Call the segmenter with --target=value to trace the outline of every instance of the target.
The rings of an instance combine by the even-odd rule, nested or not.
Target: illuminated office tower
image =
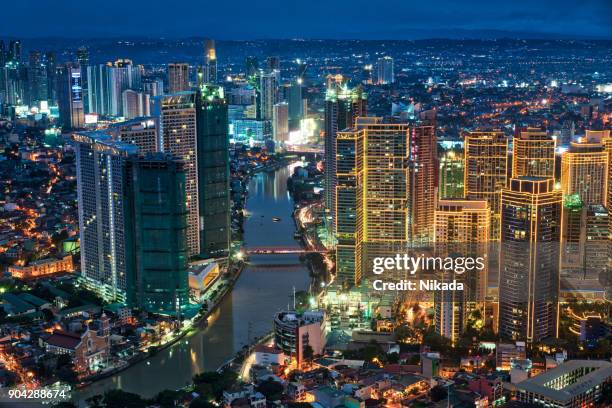
[[[129,89],[127,89],[122,93],[123,115],[126,119],[132,119],[138,117],[145,116],[149,116],[150,112],[150,98],[148,94]]]
[[[570,290],[575,286],[578,292],[589,289],[580,285],[576,280],[598,280],[601,274],[606,272],[608,244],[609,240],[608,233],[609,216],[606,208],[601,205],[584,205],[578,194],[564,197],[561,231],[561,276],[567,281],[565,288]]]
[[[142,86],[142,73],[144,68],[141,66],[134,65],[131,60],[125,59],[120,59],[111,64],[107,64],[109,68],[109,73],[108,78],[110,90],[110,114],[114,116],[123,116],[123,92],[127,89],[140,90]]]
[[[108,127],[107,132],[116,140],[129,144],[137,145],[139,154],[155,153],[159,150],[158,141],[159,139],[157,122],[156,118],[150,117],[142,117],[123,122],[113,123]]]
[[[285,102],[281,102],[274,105],[273,110],[273,118],[272,122],[273,128],[273,139],[275,143],[276,149],[280,148],[284,143],[288,141],[289,131],[289,126],[288,122],[289,116],[289,104]]]
[[[215,41],[211,39],[205,40],[204,49],[204,58],[203,75],[203,79],[204,83],[211,84],[217,83],[217,59],[216,54]]]
[[[72,129],[79,129],[84,127],[84,112],[81,75],[81,68],[69,62],[58,69],[58,103],[60,118],[63,126]]]
[[[45,61],[45,65],[47,81],[47,93],[50,105],[54,105],[57,101],[57,69],[56,54],[53,52],[46,52],[44,57]]]
[[[438,196],[440,199],[451,198],[464,198],[464,172],[465,168],[464,163],[464,154],[462,149],[451,148],[443,152],[439,160],[439,187]]]
[[[152,115],[158,118],[159,130],[159,150],[181,158],[185,161],[186,193],[188,216],[187,244],[189,249],[189,256],[197,256],[200,252],[200,243],[199,236],[200,228],[198,191],[197,122],[196,99],[196,91],[187,91],[164,95],[153,98],[151,102]]]
[[[501,230],[499,296],[499,332],[502,337],[533,342],[557,335],[557,326],[559,286],[559,270],[560,226],[562,203],[562,192],[554,187],[554,179],[531,177],[511,178],[509,187],[502,190],[501,199]]]
[[[185,165],[183,161],[162,153],[129,157],[126,163],[125,196],[126,205],[125,222],[126,261],[128,274],[127,303],[147,312],[179,317],[189,307],[188,262],[188,250],[186,242],[187,220],[187,211],[185,193]]]
[[[435,215],[435,247],[437,256],[446,257],[456,253],[463,257],[482,258],[487,258],[487,253],[490,223],[490,212],[487,201],[473,201],[458,199],[439,200]],[[434,311],[436,332],[442,336],[448,338],[454,344],[464,332],[470,311],[483,309],[487,283],[487,268],[485,263],[485,268],[479,271],[474,270],[461,274],[448,273],[443,275],[442,281],[448,282],[455,279],[464,283],[466,288],[462,291],[434,291]]]
[[[336,136],[337,132],[353,127],[357,117],[362,117],[367,115],[367,97],[361,87],[349,88],[347,83],[342,76],[338,76],[336,81],[330,81],[328,76],[328,84],[325,99],[325,204],[333,223],[335,223],[336,203],[335,199],[336,189]]]
[[[438,181],[437,142],[434,125],[424,125],[411,126],[409,138],[410,143],[409,150],[410,173],[409,182],[409,213],[409,241],[412,246],[425,246],[433,242],[434,228],[434,214],[436,207]]]
[[[500,197],[502,188],[506,186],[507,180],[508,150],[508,141],[500,131],[466,132],[464,146],[464,162],[465,166],[464,175],[464,195],[467,200],[486,200],[492,213],[490,234],[492,240],[499,240],[500,234],[500,212],[501,208]]]
[[[88,72],[87,68],[89,65],[89,52],[85,46],[79,47],[76,51],[76,56],[77,62],[81,69],[82,79],[83,99],[85,112],[89,112],[88,85]]]
[[[390,84],[395,82],[394,77],[394,59],[388,56],[377,59],[377,83],[381,85]]]
[[[608,177],[608,153],[601,142],[593,140],[578,142],[574,142],[570,144],[569,150],[563,153],[561,160],[561,185],[564,195],[569,195],[578,194],[584,204],[600,204],[605,205],[607,201]]]
[[[297,78],[296,80],[292,82],[288,89],[288,96],[287,98],[289,106],[288,107],[288,111],[289,129],[292,130],[298,129],[300,125],[300,121],[304,118],[304,103],[302,89],[303,80],[301,78]]]
[[[208,258],[228,257],[231,236],[230,223],[230,215],[231,211],[229,189],[230,177],[229,154],[228,117],[228,108],[222,87],[214,85],[205,85],[196,93],[197,119],[197,185],[198,197],[200,241],[199,248],[201,257]]]
[[[30,51],[29,55],[28,66],[29,92],[29,106],[38,106],[41,101],[47,101],[48,97],[47,90],[48,92],[47,75],[46,68],[43,61],[41,52],[36,51]]]
[[[263,71],[259,70],[259,85],[257,95],[257,119],[262,120],[273,120],[273,107],[278,101],[278,82],[275,73],[272,71]]]
[[[513,139],[512,177],[516,178],[524,176],[528,176],[548,178],[554,178],[555,168],[555,140],[546,133],[546,131],[536,128],[519,129],[516,136]]]
[[[99,64],[101,65],[89,66],[87,68],[88,84],[88,113],[96,113],[100,115],[112,115],[112,105],[111,101],[112,97],[111,92],[110,77],[112,68],[106,64]]]
[[[412,126],[406,123],[384,123],[382,118],[370,117],[356,118],[355,127],[337,132],[336,147],[336,210],[337,218],[335,230],[338,241],[337,248],[338,281],[343,284],[354,285],[359,283],[363,276],[362,271],[371,270],[372,258],[379,256],[388,256],[405,251],[408,246],[421,244],[427,231],[433,231],[433,212],[435,208],[431,208],[429,225],[421,225],[421,220],[429,219],[427,215],[420,213],[430,207],[423,202],[428,199],[435,206],[435,183],[429,188],[416,185],[430,183],[429,179],[416,177],[415,173],[421,171],[435,173],[435,160],[430,160],[428,146],[436,144],[433,129],[428,126]],[[421,156],[415,153],[421,147]]]
[[[177,92],[188,91],[190,90],[189,79],[189,65],[186,63],[170,63],[167,68],[168,86],[168,93],[172,94]]]
[[[127,301],[128,282],[129,278],[128,267],[126,232],[129,227],[126,223],[125,206],[126,187],[125,182],[125,167],[128,157],[137,153],[137,147],[114,140],[106,132],[82,132],[73,134],[76,154],[77,184],[81,257],[81,276],[86,286],[108,302]]]

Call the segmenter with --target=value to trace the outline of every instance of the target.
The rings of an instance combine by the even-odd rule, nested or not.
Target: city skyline
[[[154,36],[174,38],[202,35],[219,39],[295,38],[358,39],[486,38],[575,38],[612,39],[609,18],[612,13],[612,4],[604,0],[594,0],[575,8],[570,0],[545,0],[516,3],[507,1],[501,4],[477,0],[466,2],[440,0],[434,3],[402,3],[398,1],[383,3],[356,3],[342,0],[331,3],[313,2],[305,10],[297,4],[287,4],[279,0],[274,0],[258,7],[243,2],[199,4],[194,1],[182,3],[182,7],[169,8],[160,0],[150,1],[144,9],[137,3],[127,3],[111,0],[99,3],[95,13],[90,13],[90,3],[43,3],[33,0],[8,3],[2,7],[15,18],[5,20],[2,35],[32,37],[32,30],[21,23],[27,21],[37,28],[35,37],[100,38],[115,38],[125,36]],[[354,23],[355,29],[338,29],[336,15]],[[214,17],[224,14],[232,15],[234,21],[230,29],[224,20]],[[167,24],[151,25],[150,21],[160,20],[181,22],[174,25]],[[70,26],[59,25],[54,22],[63,18],[71,19]],[[255,27],[247,22],[254,18],[262,23]],[[137,12],[141,19],[135,20],[131,16]],[[121,14],[113,13],[119,9],[123,10]],[[86,15],[87,19],[77,18]]]

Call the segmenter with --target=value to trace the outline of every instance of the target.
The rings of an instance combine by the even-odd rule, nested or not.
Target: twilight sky
[[[132,36],[137,37],[209,37],[221,39],[303,38],[416,39],[438,37],[462,37],[487,38],[504,36],[598,38],[612,39],[612,0],[339,0],[73,0],[1,0],[0,13],[1,17],[0,36],[30,38],[54,36],[75,38]]]

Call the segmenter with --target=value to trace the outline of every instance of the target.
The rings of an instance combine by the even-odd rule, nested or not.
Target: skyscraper
[[[487,200],[492,214],[491,220],[492,224],[490,231],[492,240],[499,240],[500,235],[500,214],[501,208],[500,197],[502,188],[506,187],[507,180],[508,150],[508,141],[500,131],[483,132],[477,131],[465,133],[464,154],[464,162],[465,166],[464,181],[465,198],[471,200]]]
[[[377,83],[381,85],[391,84],[395,82],[394,75],[394,61],[392,57],[387,56],[377,59]]]
[[[435,247],[436,255],[442,257],[454,256],[459,253],[461,257],[487,258],[490,221],[490,212],[487,201],[479,200],[446,199],[439,201],[435,214]],[[452,271],[442,273],[441,280],[448,282],[457,279],[465,284],[463,291],[434,291],[434,311],[436,332],[442,336],[450,339],[453,344],[458,340],[465,330],[469,313],[473,310],[482,310],[486,294],[487,278],[486,264],[484,269],[471,271],[465,274],[456,274]]]
[[[302,82],[301,78],[297,78],[296,80],[291,83],[288,89],[288,111],[289,129],[292,130],[299,128],[300,121],[304,116],[304,103],[302,93]]]
[[[175,93],[190,90],[189,79],[189,65],[186,63],[170,63],[167,68],[168,84],[168,93]]]
[[[535,128],[519,129],[513,140],[512,173],[512,177],[516,178],[524,176],[528,176],[550,178],[554,178],[555,174],[555,140],[547,134],[545,130]]]
[[[608,177],[608,154],[600,141],[596,140],[583,140],[585,141],[571,143],[568,151],[563,154],[561,160],[561,187],[565,195],[579,194],[581,199],[586,205],[593,204],[600,204],[605,205],[607,201]]]
[[[200,252],[200,241],[199,237],[200,227],[198,193],[198,157],[196,96],[195,91],[187,91],[164,95],[153,98],[151,105],[152,115],[158,118],[159,130],[159,151],[172,154],[183,159],[185,163],[186,193],[188,216],[187,244],[189,249],[189,256],[197,256]]]
[[[46,52],[45,55],[45,63],[47,82],[47,93],[49,100],[50,104],[55,104],[57,101],[57,73],[56,56],[54,52]]]
[[[126,232],[129,228],[126,219],[125,197],[126,193],[125,178],[125,165],[129,156],[137,153],[137,147],[113,140],[109,134],[100,131],[96,132],[80,132],[73,135],[76,150],[77,184],[81,257],[81,275],[86,286],[94,291],[106,301],[127,301],[128,284],[130,277],[128,271]]]
[[[257,119],[262,120],[272,120],[273,116],[273,107],[278,101],[278,84],[276,74],[272,71],[264,71],[260,70],[259,75],[259,86],[257,94]]]
[[[266,71],[273,73],[275,76],[277,84],[279,84],[281,80],[281,73],[280,58],[277,56],[271,56],[266,59]]]
[[[437,144],[435,126],[427,124],[419,124],[410,126],[408,159],[410,164],[410,175],[408,188],[409,200],[408,204],[409,224],[409,240],[411,246],[426,246],[433,242],[434,228],[434,214],[436,206],[438,179]]]
[[[288,122],[289,116],[289,105],[285,102],[281,102],[274,105],[273,110],[273,118],[272,122],[273,126],[273,138],[275,145],[277,149],[283,144],[288,141],[289,133],[289,126]]]
[[[204,79],[203,77],[204,83],[211,84],[217,83],[217,61],[215,45],[215,41],[211,39],[205,40],[204,51],[204,64],[203,69]]]
[[[229,159],[228,108],[222,87],[214,85],[205,85],[196,94],[197,117],[197,182],[198,192],[200,241],[199,248],[201,257],[207,258],[228,256],[231,236],[230,223],[230,207],[229,184],[230,180]]]
[[[87,67],[88,85],[88,113],[96,113],[100,115],[108,115],[112,114],[110,72],[112,68],[105,64],[101,64]]]
[[[554,179],[531,177],[512,178],[509,187],[502,190],[501,199],[501,211],[502,215],[501,234],[499,295],[499,332],[502,337],[533,342],[537,342],[547,337],[555,337],[557,333],[559,277],[560,222],[562,202],[562,192],[554,188]]]
[[[183,162],[173,157],[159,153],[138,156],[138,146],[113,139],[110,133],[97,131],[93,132],[77,132],[73,136],[77,160],[77,184],[81,254],[81,279],[87,287],[108,302],[124,302],[133,307],[138,307],[149,312],[173,315],[189,307],[187,268],[185,177]]]
[[[564,201],[561,228],[561,266],[560,273],[564,283],[564,290],[571,291],[574,287],[577,293],[583,293],[589,289],[599,289],[599,278],[606,270],[608,258],[608,227],[609,221],[607,209],[601,205],[584,205],[578,194],[574,194],[564,197]],[[593,281],[586,287],[577,282],[586,280]]]
[[[48,101],[48,91],[47,72],[40,52],[36,51],[30,51],[29,55],[28,68],[29,90],[29,104],[32,106],[36,106],[42,101]]]
[[[185,171],[183,162],[171,156],[159,153],[136,157],[132,156],[126,161],[125,192],[126,219],[125,224],[126,260],[129,279],[127,290],[127,303],[147,312],[178,316],[189,306],[188,265],[188,249],[186,244],[187,214],[185,191]]]
[[[67,63],[58,69],[58,100],[60,119],[64,127],[72,129],[79,129],[84,127],[84,107],[83,102],[81,68],[77,65]]]
[[[436,173],[435,160],[431,160],[430,146],[435,146],[435,134],[431,126],[416,126],[405,123],[385,123],[382,118],[372,117],[356,118],[355,126],[337,133],[336,144],[336,209],[337,218],[335,229],[337,240],[337,276],[340,283],[354,285],[359,283],[365,270],[371,270],[372,258],[380,256],[390,256],[404,251],[411,246],[419,246],[430,241],[429,232],[433,233],[433,218],[434,210],[425,200],[435,206],[435,184],[432,176],[418,177],[416,172]],[[415,153],[420,149],[420,154]]]
[[[336,134],[340,131],[354,126],[356,117],[367,116],[367,98],[361,87],[350,89],[346,81],[340,76],[337,81],[328,81],[325,99],[325,206],[331,217],[332,222],[336,222],[335,212],[336,210],[336,202],[335,198],[336,190],[336,157],[337,153],[336,146]]]

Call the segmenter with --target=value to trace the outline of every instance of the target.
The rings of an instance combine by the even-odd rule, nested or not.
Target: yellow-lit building
[[[555,140],[544,130],[537,128],[527,128],[519,130],[513,140],[512,173],[512,177],[531,176],[535,177],[554,178],[555,168]]]
[[[74,272],[73,260],[71,255],[67,255],[61,258],[49,258],[36,261],[24,266],[18,265],[9,266],[8,271],[12,277],[20,279],[31,279],[45,277],[56,273],[65,272]]]
[[[569,195],[578,194],[585,205],[594,204],[606,205],[607,201],[608,179],[608,153],[604,147],[602,141],[595,139],[585,139],[585,140],[571,143],[568,151],[563,154],[561,160],[561,186],[564,194]]]
[[[465,198],[471,200],[486,200],[489,204],[489,208],[491,212],[491,223],[490,234],[491,240],[499,240],[500,232],[500,204],[501,190],[506,187],[507,181],[508,151],[508,140],[501,131],[476,131],[466,133],[464,145],[464,161],[465,165],[464,180]]]
[[[482,258],[487,259],[490,222],[491,214],[486,200],[478,200],[448,199],[439,201],[435,213],[435,243],[436,255],[442,257],[451,256],[455,253],[463,257]],[[437,333],[444,337],[449,338],[453,344],[457,341],[464,331],[469,313],[474,310],[483,308],[486,292],[488,269],[485,262],[485,267],[481,270],[473,270],[460,275],[442,276],[446,280],[458,279],[466,284],[466,289],[462,291],[435,291],[434,296],[434,306],[435,326]]]
[[[499,294],[499,332],[502,337],[533,342],[557,335],[558,313],[560,225],[562,202],[562,192],[555,188],[555,183],[553,178],[521,177],[510,179],[509,187],[502,190],[501,199],[501,232]]]
[[[339,281],[353,285],[361,281],[363,268],[369,270],[372,257],[390,255],[403,252],[409,246],[419,246],[433,242],[433,220],[436,198],[436,144],[434,126],[415,126],[405,123],[384,123],[381,118],[371,117],[357,118],[355,127],[337,134],[336,170],[337,186],[335,191],[337,196],[335,212],[337,216],[336,234],[338,238],[337,255],[337,265]]]

